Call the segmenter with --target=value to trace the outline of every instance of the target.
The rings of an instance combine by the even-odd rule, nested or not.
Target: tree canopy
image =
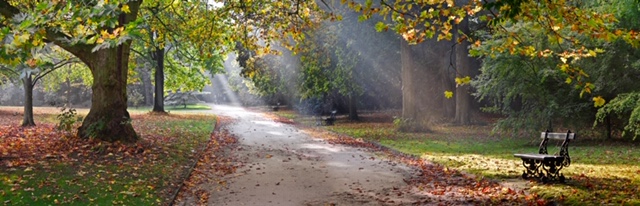
[[[324,18],[315,2],[305,1],[232,1],[214,2],[211,6],[208,1],[163,1],[158,3],[129,0],[93,1],[23,1],[1,0],[0,5],[1,39],[6,42],[0,50],[2,63],[6,65],[16,65],[30,60],[29,51],[33,48],[42,46],[47,42],[52,42],[75,55],[90,68],[94,81],[92,87],[93,93],[91,110],[78,132],[79,136],[87,138],[91,137],[112,141],[120,140],[133,141],[139,139],[130,124],[127,108],[126,85],[128,76],[129,56],[132,40],[150,34],[156,33],[155,41],[151,46],[167,46],[163,38],[172,36],[162,34],[159,25],[166,24],[165,31],[184,31],[192,41],[184,51],[196,51],[199,56],[214,57],[212,53],[202,50],[217,51],[229,51],[224,45],[241,41],[246,47],[265,48],[258,51],[269,52],[270,40],[277,38],[292,37],[293,41],[304,39],[300,27],[309,24],[316,18]],[[157,16],[146,18],[144,11],[152,12],[167,8],[174,15]],[[230,28],[226,33],[218,31],[220,24]],[[180,21],[164,22],[162,18],[184,19]],[[144,30],[145,20],[154,23],[146,28],[152,31]],[[189,18],[194,19],[188,24],[182,24]]]

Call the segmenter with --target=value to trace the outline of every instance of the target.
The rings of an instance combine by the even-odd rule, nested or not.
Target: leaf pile
[[[326,140],[333,144],[340,144],[364,148],[377,152],[381,152],[392,159],[405,163],[419,169],[420,173],[419,177],[409,180],[405,180],[408,184],[418,188],[420,195],[426,196],[421,203],[437,203],[447,205],[471,204],[476,205],[521,205],[545,203],[545,201],[532,195],[527,195],[522,191],[517,191],[511,188],[505,187],[493,181],[484,178],[480,179],[446,167],[428,162],[420,158],[395,151],[375,143],[342,135]]]
[[[188,178],[179,192],[173,204],[178,205],[207,205],[209,198],[209,194],[213,193],[212,189],[219,189],[226,186],[226,182],[221,179],[223,176],[234,173],[238,166],[235,162],[237,161],[226,155],[224,151],[228,151],[237,145],[238,139],[226,130],[214,131],[211,141],[207,145],[207,147],[198,160]],[[225,117],[219,117],[219,124],[229,124],[232,120]],[[216,185],[214,188],[207,185]],[[222,127],[219,125],[216,128]]]
[[[57,158],[63,156],[61,153],[67,154],[67,152],[60,149],[65,144],[60,144],[61,140],[61,132],[57,131],[52,125],[46,125],[35,127],[24,128],[17,125],[0,125],[0,166],[9,168],[19,166],[29,165],[48,158]]]
[[[25,128],[10,124],[0,124],[0,198],[7,204],[24,204],[28,205],[51,204],[113,204],[156,205],[168,202],[181,183],[190,166],[196,159],[197,154],[210,138],[214,120],[211,116],[185,115],[132,115],[133,125],[142,138],[136,143],[112,143],[89,139],[82,139],[55,129],[54,123],[42,123],[34,127]],[[0,118],[11,119],[5,115]]]

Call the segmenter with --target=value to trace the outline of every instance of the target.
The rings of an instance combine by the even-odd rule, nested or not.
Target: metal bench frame
[[[562,182],[566,181],[564,175],[560,173],[560,170],[570,165],[571,161],[569,154],[568,146],[570,141],[576,138],[576,134],[569,131],[565,133],[552,133],[548,131],[541,133],[542,142],[540,143],[538,154],[514,154],[514,156],[522,159],[525,170],[522,175],[523,179],[535,178],[543,182],[557,181]],[[557,155],[548,155],[547,144],[549,139],[558,140],[564,140]]]

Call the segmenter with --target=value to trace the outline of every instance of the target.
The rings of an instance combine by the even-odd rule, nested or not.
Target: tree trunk
[[[454,48],[455,44],[450,45],[446,64],[448,64],[447,69],[443,70],[442,75],[441,81],[443,86],[443,91],[455,91],[456,89],[455,78],[457,74],[456,73],[455,68],[452,68],[451,65],[455,65],[456,57],[456,52],[455,54],[456,49]],[[453,120],[455,118],[456,110],[456,103],[455,98],[448,98],[444,97],[446,98],[442,98],[443,112],[443,116],[445,119],[449,119]]]
[[[156,48],[155,59],[157,61],[157,65],[154,78],[155,78],[155,91],[154,106],[152,111],[157,112],[165,112],[164,107],[164,48]]]
[[[359,118],[357,110],[357,100],[356,95],[352,94],[350,94],[349,97],[349,119],[355,121],[359,121]]]
[[[127,111],[127,98],[126,91],[129,49],[130,43],[125,43],[115,48],[103,49],[90,54],[81,59],[88,65],[91,70],[94,81],[92,87],[92,102],[90,111],[78,131],[78,136],[85,138],[95,138],[111,142],[116,141],[122,141],[131,142],[136,141],[138,137],[131,124],[129,113]]]
[[[91,107],[89,112],[78,131],[77,135],[82,138],[94,138],[106,141],[123,141],[130,142],[137,141],[139,137],[134,130],[131,121],[127,108],[127,96],[126,92],[129,56],[131,40],[126,41],[114,48],[109,48],[92,51],[95,45],[78,44],[70,45],[63,41],[59,41],[60,37],[65,35],[53,29],[48,29],[46,34],[48,39],[52,40],[59,46],[73,54],[85,63],[91,71],[93,77]],[[127,3],[131,12],[121,14],[118,18],[119,25],[125,25],[136,19],[140,5],[142,1],[131,1]]]
[[[140,73],[141,77],[143,94],[144,100],[144,105],[153,105],[153,91],[154,93],[153,85],[151,81],[150,71],[146,68],[139,68]]]
[[[458,85],[455,92],[456,103],[455,116],[454,122],[459,125],[467,125],[471,124],[471,104],[472,98],[470,92],[470,87],[469,83],[464,85]],[[473,58],[469,56],[469,49],[470,43],[468,40],[464,40],[458,44],[455,49],[456,61],[456,68],[459,77],[464,77],[468,76],[472,77],[471,71],[473,64]],[[468,18],[465,18],[461,23],[457,25],[459,31],[463,32],[465,34],[469,34]],[[460,36],[460,33],[455,35]]]
[[[65,107],[71,108],[72,106],[71,100],[72,88],[71,81],[69,77],[70,76],[67,76],[66,79],[65,84],[66,82],[66,89],[65,93],[66,97],[66,102]],[[70,75],[71,75],[71,71],[69,69],[68,75]]]
[[[444,78],[443,73],[448,67],[448,51],[452,42],[446,41],[437,41],[433,38],[417,45],[410,45],[406,42],[402,40],[401,51],[401,58],[402,66],[401,70],[402,86],[402,112],[403,124],[398,128],[402,131],[417,132],[430,131],[431,124],[444,116],[443,102],[444,94],[444,87],[440,78]]]
[[[103,49],[93,52],[88,52],[78,57],[85,62],[92,72],[93,79],[92,91],[93,91],[90,111],[84,120],[82,125],[78,130],[78,136],[84,138],[95,138],[106,141],[119,141],[132,142],[137,141],[138,137],[131,124],[130,114],[127,111],[127,97],[126,90],[130,42],[126,42],[115,48]]]
[[[33,93],[32,76],[30,75],[26,75],[23,79],[23,85],[25,97],[25,99],[23,117],[22,125],[23,127],[30,126],[35,126],[35,122],[33,116]]]

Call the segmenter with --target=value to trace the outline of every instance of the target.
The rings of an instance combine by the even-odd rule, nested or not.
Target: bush
[[[57,115],[58,122],[57,127],[58,130],[65,131],[69,133],[70,133],[74,130],[74,126],[77,122],[81,122],[83,118],[80,116],[78,116],[75,109],[63,107],[61,110],[61,114]]]

